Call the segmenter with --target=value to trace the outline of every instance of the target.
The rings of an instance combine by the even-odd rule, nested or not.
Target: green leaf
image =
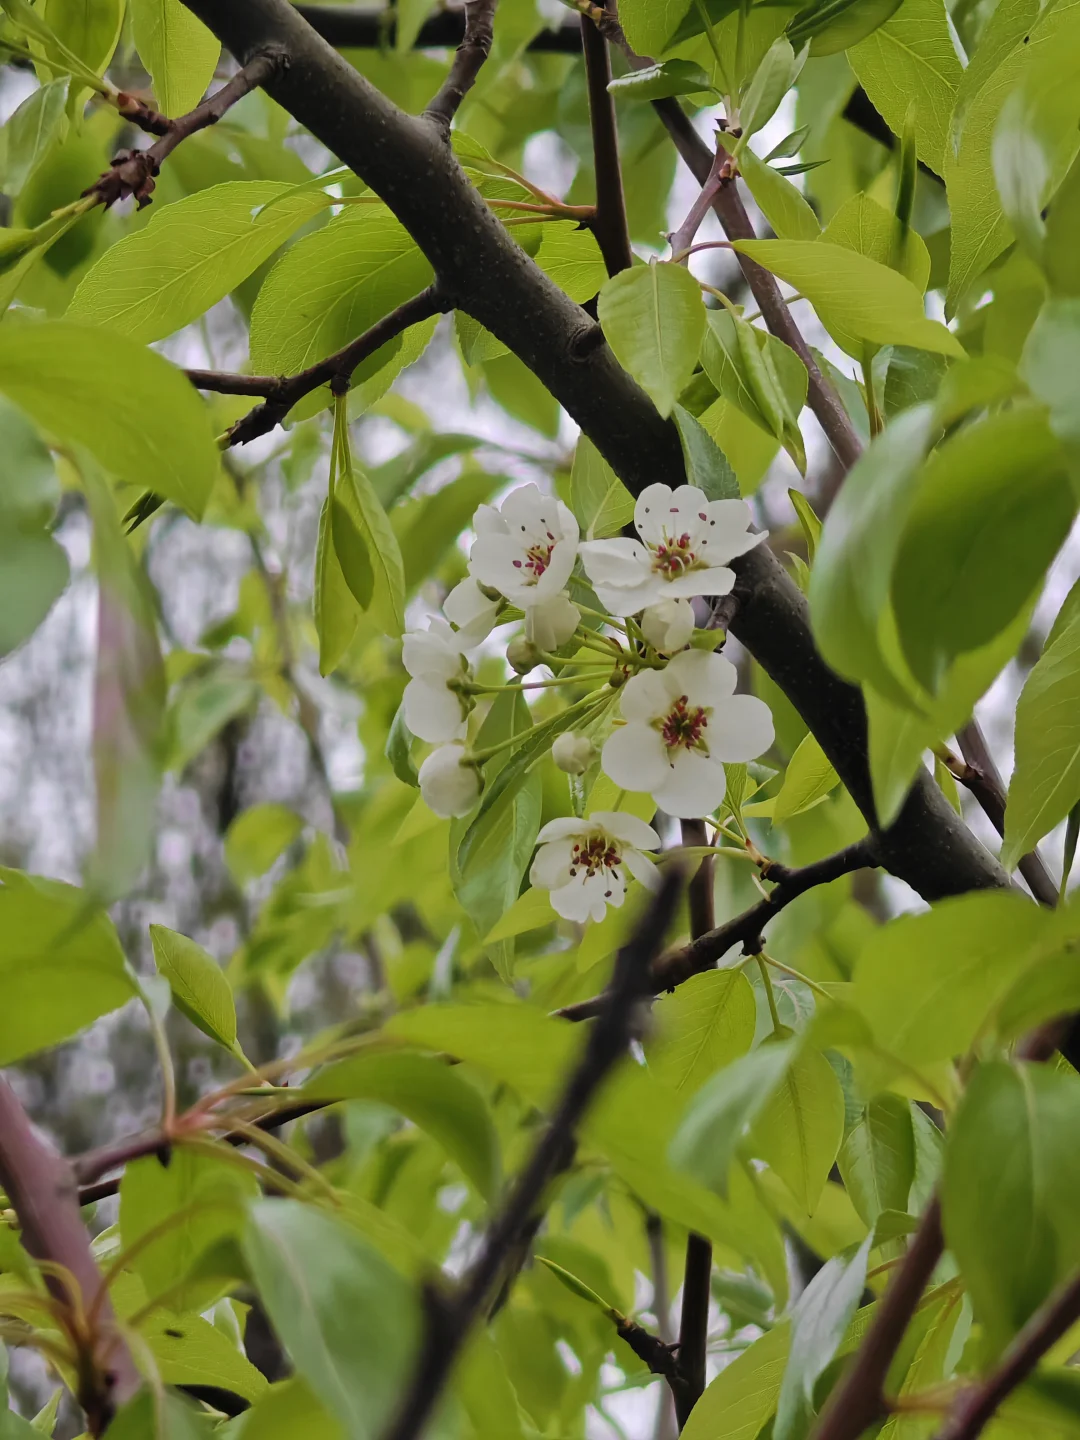
[[[800,190],[786,177],[746,148],[740,155],[739,164],[740,172],[754,199],[777,236],[782,239],[814,240],[821,234],[821,227],[816,215]]]
[[[652,398],[662,415],[669,415],[679,395],[693,375],[705,330],[706,314],[699,285],[684,265],[652,261],[646,266],[635,266],[611,278],[599,293],[598,316],[606,338],[617,358]]]
[[[257,686],[247,675],[223,664],[195,674],[182,683],[170,706],[169,715],[170,737],[166,768],[181,773],[227,723],[251,707],[258,695]]]
[[[1020,373],[1034,395],[1049,407],[1051,431],[1072,450],[1080,445],[1080,380],[1080,298],[1049,299],[1042,307],[1026,340],[1020,363]]]
[[[501,1172],[499,1141],[484,1099],[477,1087],[454,1068],[429,1055],[373,1049],[330,1065],[304,1086],[303,1096],[310,1099],[356,1099],[377,1100],[392,1106],[435,1138],[489,1202],[497,1195]]]
[[[411,756],[411,748],[414,738],[406,722],[403,703],[396,711],[388,733],[384,753],[398,779],[414,788],[419,788],[418,772]]]
[[[1052,290],[1055,294],[1067,296],[1080,296],[1080,259],[1074,241],[1080,222],[1080,159],[1073,163],[1051,205],[1046,224],[1046,234],[1043,247],[1043,265]]]
[[[67,319],[85,324],[100,325],[144,343],[161,339],[195,320],[233,290],[275,252],[296,230],[327,206],[327,197],[320,191],[299,191],[283,182],[239,181],[216,185],[187,196],[163,208],[154,207],[149,223],[110,246],[82,279],[67,311]]]
[[[938,690],[949,660],[987,644],[1013,620],[1032,594],[1068,532],[1076,506],[1058,445],[1040,412],[1028,409],[995,414],[953,436],[927,462],[900,542],[891,588],[901,645],[915,675],[932,692]]]
[[[858,1248],[845,1251],[829,1260],[808,1284],[793,1311],[791,1323],[790,1355],[781,1386],[773,1432],[775,1440],[793,1440],[804,1433],[814,1414],[814,1385],[837,1353],[857,1308],[865,1286],[867,1263],[874,1237],[871,1233]]]
[[[751,1125],[748,1146],[755,1156],[766,1161],[783,1180],[808,1217],[814,1213],[842,1141],[844,1130],[844,1097],[834,1069],[819,1051],[808,1048],[797,1054]]]
[[[824,241],[850,249],[898,272],[906,277],[920,293],[926,291],[931,265],[929,252],[921,236],[863,192],[849,198],[832,217],[822,234]]]
[[[947,1134],[942,1202],[947,1243],[959,1265],[992,1352],[997,1353],[1080,1261],[1080,1250],[1075,1223],[1075,1199],[1080,1181],[1080,1152],[1074,1142],[1080,1120],[1080,1078],[1049,1067],[994,1062],[977,1068]]]
[[[231,823],[225,837],[224,850],[226,863],[234,879],[241,885],[265,874],[281,853],[299,837],[305,822],[295,811],[277,803],[264,803],[242,811]]]
[[[313,600],[314,620],[319,642],[319,668],[322,675],[329,675],[339,666],[354,638],[361,614],[360,606],[346,580],[338,556],[332,531],[332,497],[328,495],[320,512],[315,564],[315,583]],[[345,493],[353,499],[350,486]]]
[[[1009,787],[1002,863],[1010,870],[1046,834],[1068,816],[1080,798],[1080,617],[1075,617],[1047,647],[1027,678],[1017,706],[1015,742],[1016,763]]]
[[[756,1003],[751,985],[742,971],[712,970],[691,977],[673,992],[658,998],[652,1011],[656,1029],[645,1050],[650,1069],[660,1082],[678,1092],[694,1093],[717,1071],[747,1052],[753,1040],[756,1021]]]
[[[94,907],[87,893],[69,885],[0,867],[0,931],[5,939],[0,955],[0,980],[7,1003],[0,1015],[0,1064],[6,1065],[69,1038],[97,1018],[125,1004],[135,993],[116,931],[106,914]]]
[[[679,432],[688,483],[701,489],[709,500],[739,498],[741,493],[735,473],[723,452],[703,425],[682,405],[676,404],[673,410],[673,417]]]
[[[10,654],[37,629],[67,586],[70,573],[66,552],[50,535],[43,533],[23,533],[17,530],[7,530],[0,534],[0,657]]]
[[[663,52],[691,4],[691,0],[624,0],[618,16],[631,48],[642,56],[652,56]]]
[[[604,539],[617,534],[633,520],[634,499],[588,438],[581,434],[575,449],[570,482],[570,507],[580,525],[582,538],[586,540]]]
[[[622,1322],[624,1318],[618,1310],[568,1270],[542,1255],[538,1255],[537,1260],[543,1265],[572,1293],[603,1311],[606,1316],[617,1323]]]
[[[136,1396],[120,1409],[108,1429],[108,1440],[174,1440],[210,1440],[212,1433],[209,1417],[194,1405],[167,1391],[162,1397],[160,1409],[152,1392],[144,1387]]]
[[[157,1311],[140,1325],[141,1334],[165,1383],[172,1386],[198,1385],[219,1387],[253,1403],[268,1390],[264,1378],[227,1333],[195,1314],[174,1315],[168,1309]],[[221,1290],[220,1278],[213,1281],[213,1291]],[[228,1246],[236,1253],[232,1241],[225,1241]]]
[[[911,1065],[922,1066],[963,1054],[993,1008],[1032,961],[1034,948],[1045,940],[1050,919],[1019,894],[1003,892],[984,892],[938,901],[928,913],[902,917],[877,930],[858,956],[852,1001],[871,1026],[876,1041],[886,1052]]]
[[[797,420],[805,401],[807,382],[805,366],[783,342],[751,325],[740,317],[725,310],[707,312],[707,329],[702,351],[702,365],[721,396],[735,406],[765,431],[781,439],[801,469],[806,466]]]
[[[519,897],[484,938],[486,944],[508,939],[535,929],[544,928],[558,921],[558,917],[550,905],[549,892],[538,888],[530,888]]]
[[[743,97],[740,109],[742,132],[739,149],[740,156],[746,140],[766,125],[790,89],[801,70],[806,54],[796,56],[789,40],[781,35],[772,44],[763,56]]]
[[[876,108],[897,137],[902,134],[912,96],[918,96],[915,130],[918,157],[939,175],[943,174],[950,119],[963,70],[949,31],[949,20],[943,0],[905,0],[893,16],[847,52],[848,62]]]
[[[178,1145],[170,1151],[167,1164],[154,1155],[127,1164],[120,1185],[119,1226],[124,1249],[139,1245],[130,1262],[152,1300],[160,1296],[166,1309],[175,1313],[203,1309],[222,1289],[217,1279],[186,1281],[200,1255],[212,1245],[238,1233],[244,1221],[244,1203],[258,1193],[254,1176],[235,1165],[227,1154],[220,1157]]]
[[[220,966],[202,947],[187,937],[160,925],[150,925],[150,932],[155,962],[159,973],[167,980],[176,1006],[200,1030],[230,1051],[236,1051],[237,1044],[235,1004],[230,986]]]
[[[696,1094],[683,1119],[670,1150],[671,1162],[724,1195],[728,1183],[731,1165],[743,1133],[765,1106],[792,1064],[796,1051],[794,1040],[765,1044],[719,1071]]]
[[[682,1440],[715,1440],[718,1435],[727,1440],[755,1440],[775,1410],[791,1344],[791,1326],[784,1323],[765,1333],[734,1359],[711,1381],[693,1409],[682,1431]]]
[[[957,340],[941,323],[925,318],[920,292],[904,276],[858,253],[822,240],[760,240],[735,242],[733,246],[794,287],[811,302],[825,328],[841,348],[861,361],[864,341],[876,345],[899,344],[961,358],[965,353]]]
[[[322,1210],[289,1200],[260,1200],[252,1206],[242,1245],[257,1288],[275,1329],[301,1375],[343,1425],[349,1440],[375,1440],[389,1421],[408,1382],[421,1334],[420,1306],[411,1287],[367,1241]]]
[[[468,470],[455,480],[435,492],[394,506],[391,517],[403,559],[406,590],[411,593],[423,580],[428,578],[461,533],[470,523],[477,507],[489,500],[502,481],[500,477],[478,470]]]
[[[783,783],[774,801],[772,816],[773,823],[778,824],[815,806],[827,797],[839,782],[839,778],[813,735],[808,733],[800,743],[788,764]]]
[[[899,7],[900,0],[821,0],[816,0],[796,14],[787,26],[787,33],[793,45],[800,45],[811,38],[810,53],[812,57],[832,55],[853,47],[887,21]]]
[[[872,1229],[884,1211],[906,1212],[915,1175],[915,1144],[909,1102],[895,1095],[885,1094],[870,1101],[857,1122],[844,1139],[837,1162],[844,1185],[860,1218]]]
[[[50,152],[61,131],[68,94],[68,79],[62,78],[42,85],[21,103],[6,122],[2,132],[3,154],[3,192],[13,197],[19,195],[40,164]]]
[[[237,1440],[293,1440],[301,1434],[305,1440],[345,1440],[345,1430],[326,1409],[302,1378],[294,1377],[268,1388],[245,1414]]]
[[[206,409],[185,377],[164,359],[124,336],[63,321],[47,321],[33,325],[5,326],[0,329],[0,389],[48,432],[67,442],[83,445],[114,477],[145,489],[150,483],[155,491],[182,506],[194,518],[200,518],[221,466]],[[116,396],[122,389],[125,404],[117,407]],[[56,394],[64,393],[64,405],[56,405]]]
[[[178,0],[130,0],[134,43],[151,77],[159,109],[171,119],[184,114],[198,104],[210,83],[220,55],[220,41]]]
[[[48,0],[45,9],[45,18],[59,41],[97,74],[103,74],[113,56],[119,39],[124,15],[124,0]]]
[[[294,244],[277,263],[261,287],[251,318],[250,363],[255,374],[293,374],[331,355],[431,282],[432,269],[409,235],[384,205],[365,203],[351,207],[322,228]],[[358,367],[353,377],[354,386],[374,375],[402,348],[402,336],[381,347]],[[303,419],[329,403],[328,387],[323,387],[293,412],[293,419]]]
[[[617,101],[651,101],[667,97],[707,92],[715,93],[707,73],[696,63],[686,60],[672,60],[630,72],[611,81],[607,87]]]

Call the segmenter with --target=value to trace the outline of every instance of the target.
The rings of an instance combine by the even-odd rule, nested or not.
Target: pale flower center
[[[606,870],[613,876],[622,862],[619,849],[607,834],[598,833],[576,841],[573,848],[570,870],[571,876],[576,878],[580,870],[585,869],[585,879],[591,879],[595,875]],[[604,895],[609,898],[612,891],[606,890]]]
[[[654,722],[668,751],[680,749],[699,750],[707,754],[708,748],[704,738],[711,709],[700,706],[690,706],[687,695],[681,695],[666,716]]]

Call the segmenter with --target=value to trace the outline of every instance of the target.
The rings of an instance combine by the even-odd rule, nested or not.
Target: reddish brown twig
[[[448,76],[424,112],[426,117],[432,120],[448,133],[451,123],[465,96],[475,83],[480,70],[487,59],[493,42],[493,25],[496,0],[466,0],[464,36],[458,47]]]

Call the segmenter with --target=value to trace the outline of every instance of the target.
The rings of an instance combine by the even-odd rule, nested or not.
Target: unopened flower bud
[[[541,661],[541,653],[537,645],[531,641],[524,638],[518,638],[511,642],[507,649],[507,660],[513,670],[519,674],[526,674],[536,667]]]
[[[587,736],[577,732],[569,731],[561,734],[555,739],[552,748],[552,757],[557,767],[569,775],[580,776],[587,771],[597,756],[598,752],[592,740]]]
[[[423,800],[435,814],[443,818],[458,817],[468,814],[480,796],[483,780],[474,764],[466,761],[464,748],[459,742],[442,746],[431,753],[421,767],[418,777]]]
[[[682,649],[689,643],[695,629],[693,610],[689,600],[666,598],[644,609],[640,623],[641,629],[650,645],[663,654],[671,654]]]

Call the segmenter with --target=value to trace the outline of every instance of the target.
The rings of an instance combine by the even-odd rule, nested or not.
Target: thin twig
[[[669,238],[673,259],[685,262],[695,248],[729,248],[729,242],[708,242],[700,247],[694,247],[694,240],[701,225],[716,203],[722,188],[734,183],[735,173],[731,160],[723,146],[718,143],[717,150],[701,190],[681,226]]]
[[[19,1219],[23,1242],[30,1253],[53,1271],[46,1270],[46,1284],[70,1320],[70,1336],[80,1350],[78,1401],[85,1411],[90,1434],[97,1436],[105,1432],[116,1407],[134,1394],[142,1382],[106,1297],[99,1306],[96,1323],[89,1333],[78,1322],[78,1311],[84,1311],[101,1287],[101,1277],[90,1248],[90,1238],[81,1220],[72,1168],[39,1138],[8,1081],[0,1077],[0,1182]],[[57,1268],[70,1277],[80,1295],[71,1295],[57,1274]]]
[[[458,1357],[474,1325],[481,1321],[505,1276],[506,1257],[520,1254],[522,1237],[529,1233],[552,1182],[572,1160],[577,1128],[603,1083],[627,1050],[639,1001],[649,993],[650,967],[661,947],[681,890],[681,875],[668,871],[659,892],[629,943],[619,952],[602,1019],[590,1031],[582,1055],[567,1082],[551,1120],[485,1236],[478,1255],[455,1292],[448,1295],[430,1288],[427,1294],[427,1329],[417,1368],[397,1418],[387,1432],[386,1440],[417,1440],[439,1400]]]
[[[651,981],[654,993],[672,989],[694,975],[711,968],[734,946],[741,943],[746,954],[758,953],[763,929],[783,908],[808,890],[859,869],[876,867],[878,863],[871,838],[867,838],[805,867],[791,869],[771,861],[764,870],[764,878],[775,882],[775,887],[769,895],[739,915],[665,956],[653,967]],[[602,1013],[607,998],[602,995],[563,1008],[555,1012],[558,1016],[576,1021],[591,1019]]]
[[[594,20],[581,16],[581,40],[584,57],[594,158],[596,209],[591,228],[601,251],[609,276],[630,268],[633,263],[621,170],[614,100],[607,87],[612,77],[607,42]]]
[[[346,390],[354,371],[363,361],[409,327],[444,311],[446,303],[431,286],[383,317],[361,335],[340,350],[293,376],[267,381],[267,377],[241,377],[201,371],[187,372],[195,385],[224,393],[265,394],[264,402],[234,424],[228,432],[228,446],[246,444],[274,429],[303,398],[325,384]],[[238,387],[245,379],[254,382],[249,389],[227,388],[234,380]]]
[[[146,150],[122,150],[115,157],[110,168],[83,194],[95,196],[107,208],[127,196],[135,196],[140,209],[149,204],[161,166],[176,147],[193,134],[218,122],[230,108],[251,91],[269,81],[286,62],[279,51],[265,51],[253,57],[226,84],[187,114],[168,122],[168,129]]]
[[[493,26],[496,0],[466,0],[464,36],[457,49],[447,78],[425,111],[425,116],[436,123],[448,133],[452,122],[465,96],[474,84],[481,68],[487,59],[493,42]]]
[[[1045,1305],[1035,1312],[1009,1345],[995,1369],[977,1385],[962,1392],[934,1440],[976,1440],[1002,1403],[1033,1371],[1040,1360],[1080,1317],[1080,1274],[1052,1294]]]

